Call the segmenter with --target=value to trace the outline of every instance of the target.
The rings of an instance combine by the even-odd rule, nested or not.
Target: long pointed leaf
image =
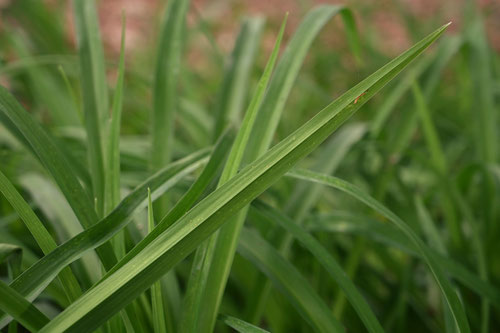
[[[73,0],[75,19],[75,26],[79,52],[81,76],[82,80],[82,89],[84,116],[88,143],[88,152],[92,181],[93,193],[98,216],[102,216],[104,212],[104,186],[105,182],[102,138],[106,138],[105,127],[108,117],[108,94],[103,50],[100,38],[99,28],[94,0]]]
[[[194,331],[211,331],[216,319],[220,302],[232,262],[232,258],[223,258],[210,254],[234,253],[235,244],[229,244],[230,248],[222,249],[216,248],[218,235],[213,236],[198,249],[193,264],[192,272],[188,283],[188,287],[181,330],[185,332]],[[285,28],[288,15],[286,15],[282,24],[272,52],[257,86],[256,90],[249,105],[242,123],[232,147],[219,182],[219,186],[235,175],[238,171],[257,116],[257,112],[261,104],[278,55]],[[246,213],[243,209],[237,217],[221,230],[222,234],[232,234],[234,228],[239,229]]]

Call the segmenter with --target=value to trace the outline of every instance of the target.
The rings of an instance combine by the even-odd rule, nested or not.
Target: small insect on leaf
[[[356,104],[360,98],[366,94],[366,92],[365,92],[360,95],[355,99],[354,104]]]

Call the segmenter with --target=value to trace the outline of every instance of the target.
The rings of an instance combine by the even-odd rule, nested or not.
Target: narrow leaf
[[[211,331],[215,323],[221,298],[225,287],[232,261],[232,254],[235,250],[235,243],[222,243],[224,248],[218,249],[217,234],[213,236],[198,249],[193,264],[192,272],[189,280],[183,320],[181,324],[181,331],[188,332],[192,330],[201,331]],[[219,182],[219,186],[223,184],[237,173],[240,167],[247,144],[256,119],[257,112],[261,104],[278,55],[285,28],[288,15],[286,15],[282,24],[272,52],[249,105],[242,123],[232,147]],[[234,234],[234,230],[240,228],[246,213],[243,209],[236,219],[228,223],[221,231],[223,237]],[[226,257],[229,253],[231,258]]]
[[[106,138],[105,127],[108,117],[108,93],[104,60],[104,56],[100,36],[97,15],[94,1],[80,0],[73,0],[75,20],[75,28],[79,53],[83,102],[84,117],[88,143],[88,153],[92,180],[93,194],[96,205],[97,214],[100,218],[104,212],[104,187],[105,181],[102,139]]]

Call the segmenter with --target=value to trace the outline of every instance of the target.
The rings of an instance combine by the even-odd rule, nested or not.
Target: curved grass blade
[[[231,316],[225,315],[219,315],[218,319],[223,322],[227,325],[232,328],[236,331],[240,333],[269,333],[269,331],[260,328],[254,325],[248,323],[240,319]]]
[[[402,231],[415,246],[417,250],[425,261],[431,271],[443,294],[445,301],[450,309],[458,329],[461,332],[470,332],[468,321],[461,303],[451,285],[447,279],[436,257],[435,252],[428,248],[424,243],[408,225],[397,216],[384,206],[355,186],[335,177],[321,174],[306,170],[293,170],[287,175],[300,179],[316,182],[333,187],[348,193],[389,219],[396,227]]]
[[[32,304],[4,282],[0,280],[0,309],[10,315],[16,320],[32,332],[36,332],[49,322],[49,319]]]
[[[34,99],[35,103],[45,107],[50,115],[51,122],[57,126],[77,126],[81,124],[78,118],[78,115],[70,97],[64,91],[63,86],[60,82],[59,78],[46,68],[34,66],[24,68]],[[7,38],[15,48],[20,57],[24,58],[29,56],[29,48],[25,36],[20,35],[16,30],[5,26]]]
[[[100,35],[95,5],[95,1],[79,0],[73,0],[75,22],[75,26],[80,62],[81,81],[85,126],[87,134],[88,146],[88,155],[92,179],[93,195],[95,202],[97,214],[101,218],[104,213],[104,187],[105,181],[102,139],[106,138],[105,127],[108,117],[108,92],[103,50]]]
[[[135,211],[147,205],[147,188],[151,188],[153,195],[155,199],[173,186],[187,174],[206,163],[207,150],[202,150],[169,165],[152,176],[132,192],[105,218],[98,223],[60,246],[44,257],[22,274],[10,286],[30,300],[34,299],[55,276],[61,269],[82,256],[85,251],[95,248],[110,239],[114,234],[128,223]]]
[[[354,123],[343,126],[324,147],[315,154],[317,159],[315,163],[316,170],[329,174],[334,173],[349,150],[366,132],[366,125],[359,123]],[[318,200],[323,188],[321,184],[309,184],[306,182],[298,182],[287,203],[285,210],[289,216],[293,216],[295,223],[302,224],[304,218],[313,206]],[[264,275],[260,275],[254,282],[255,287],[255,292],[251,296],[247,310],[247,317],[253,323],[259,322],[265,308],[271,289],[270,281],[266,279]],[[279,232],[275,244],[279,244],[280,252],[286,256],[288,253],[293,241],[293,237]]]
[[[263,19],[259,18],[249,18],[244,21],[238,36],[223,82],[217,107],[214,134],[214,139],[217,139],[227,125],[238,127],[246,98],[249,84],[249,80],[252,67],[257,51],[263,24]]]
[[[312,42],[324,25],[334,16],[339,13],[344,15],[350,11],[343,6],[331,5],[323,5],[315,8],[308,13],[299,26],[287,46],[276,68],[276,70],[270,83],[269,89],[259,110],[256,121],[260,125],[255,127],[249,142],[249,150],[245,152],[247,161],[251,162],[255,159],[263,154],[269,147],[273,138],[288,96]],[[357,35],[353,26],[347,26],[347,29],[353,37]],[[353,44],[358,44],[357,39],[349,38]]]
[[[6,261],[7,263],[10,277],[13,278],[17,277],[21,273],[22,253],[22,248],[18,246],[12,244],[0,243],[0,264]]]
[[[10,130],[18,137],[24,138],[21,141],[30,147],[30,151],[36,155],[44,167],[52,176],[58,185],[84,229],[89,228],[97,222],[98,218],[92,202],[76,177],[70,164],[57,145],[38,123],[24,109],[8,92],[5,88],[0,87],[0,119],[6,126]],[[112,247],[110,243],[103,243],[96,251],[105,269],[111,268],[117,261]],[[32,276],[31,279],[43,281],[42,275],[38,276]]]
[[[166,333],[167,331],[166,323],[164,314],[166,313],[164,309],[161,283],[162,282],[158,281],[153,284],[151,288],[152,310],[152,316],[154,332],[157,333]],[[155,227],[154,217],[153,212],[153,208],[150,189],[148,187],[148,228],[150,233]]]
[[[318,332],[345,332],[344,328],[335,318],[327,306],[311,286],[289,262],[285,259],[267,242],[258,235],[255,231],[243,229],[238,248],[238,252],[245,258],[250,261],[269,277],[273,283],[289,300],[297,310],[298,313]]]
[[[125,16],[123,16],[122,21],[121,48],[118,69],[118,75],[113,102],[111,117],[109,127],[109,134],[107,138],[107,167],[106,171],[105,212],[108,213],[120,202],[120,152],[119,148],[120,134],[120,129],[123,100],[123,92],[125,69],[125,29],[126,25]]]
[[[162,218],[153,230],[147,235],[143,241],[138,243],[134,248],[127,253],[125,257],[121,260],[110,270],[107,273],[103,279],[112,274],[131,260],[136,255],[152,240],[167,229],[185,213],[186,213],[199,198],[207,188],[210,183],[212,182],[224,161],[229,149],[233,134],[230,131],[226,134],[221,136],[218,143],[214,149],[214,151],[202,172],[198,178],[184,195],[166,216]]]
[[[16,211],[25,224],[44,254],[48,254],[57,247],[56,243],[41,221],[40,221],[27,202],[22,197],[1,171],[0,174],[0,190]],[[59,275],[60,280],[67,296],[70,301],[73,301],[81,295],[81,289],[77,281],[70,268],[64,268]]]
[[[89,227],[97,221],[97,216],[95,212],[91,201],[78,180],[71,171],[71,167],[64,155],[59,149],[55,143],[44,130],[24,109],[9,93],[5,88],[0,87],[0,119],[6,126],[6,128],[13,132],[17,138],[21,138],[29,146],[31,151],[36,155],[43,165],[51,174],[65,196],[83,227]]]
[[[438,177],[443,178],[443,209],[446,217],[446,221],[453,245],[458,248],[463,241],[462,228],[455,217],[455,214],[449,188],[450,184],[446,177],[449,173],[445,155],[443,151],[439,136],[433,122],[430,111],[420,86],[416,81],[412,85],[412,90],[415,101],[418,118],[420,119],[424,138],[430,153],[430,161]]]
[[[155,194],[155,198],[168,188],[159,189],[158,184],[165,181],[173,171],[189,171],[194,165],[188,165],[191,163],[198,165],[203,162],[202,158],[206,154],[206,150],[193,154],[180,161],[176,162],[174,166],[169,166],[160,171],[154,176],[127,196],[119,206],[108,216],[101,223],[108,223],[108,227],[95,231],[93,237],[91,232],[87,232],[87,241],[92,248],[92,241],[102,237],[109,239],[114,233],[113,225],[126,223],[133,211],[139,209],[138,206],[145,204],[140,202],[145,198],[146,189],[149,187],[160,194]],[[172,210],[147,237],[150,237],[159,233],[166,228],[188,210],[191,206],[199,197],[213,179],[224,160],[232,140],[232,133],[228,132],[227,134],[222,136],[215,148],[211,157],[200,176],[190,189]],[[60,249],[58,251],[68,257],[60,256],[58,266],[63,268],[65,260],[71,261],[75,260],[82,255],[88,245],[82,244],[80,239],[73,239],[64,245],[68,248],[73,248],[73,258],[69,258],[71,254]],[[31,274],[31,278],[23,282],[18,282],[16,286],[19,290],[23,289],[27,293],[37,288],[44,289],[40,284],[47,283],[37,279],[36,276],[42,272],[35,274]],[[119,268],[131,258],[136,253],[140,251],[141,247],[137,246],[127,254],[127,256],[116,265],[108,272],[110,273]],[[42,267],[48,263],[39,263],[39,271],[53,272],[54,267]],[[79,249],[73,245],[81,243]],[[32,267],[26,273],[36,269]]]
[[[348,8],[341,6],[334,6],[322,5],[310,11],[300,25],[283,54],[282,58],[279,63],[267,94],[258,114],[255,128],[246,152],[246,162],[251,162],[261,155],[268,149],[275,134],[283,108],[309,48],[315,37],[326,23],[334,16],[339,13],[343,20],[349,44],[355,56],[357,63],[361,64],[359,39],[352,13]],[[270,291],[270,284],[267,280],[260,284],[258,280],[258,289],[248,307],[249,317],[254,323],[258,322],[262,313],[260,304],[264,304]],[[235,230],[231,236],[234,245],[238,236]],[[233,246],[234,253],[235,245]]]
[[[259,202],[255,202],[250,210],[254,218],[263,219],[272,223],[276,223],[286,230],[304,246],[329,273],[342,289],[353,307],[365,325],[369,332],[385,332],[371,309],[353,283],[334,258],[329,253],[318,241],[295,222],[271,207]]]
[[[236,244],[232,243],[221,244],[226,248],[218,249],[217,234],[200,246],[196,253],[191,274],[188,282],[187,295],[183,311],[184,315],[181,325],[181,331],[186,332],[193,331],[211,331],[215,323],[220,303],[229,273]],[[260,79],[230,152],[219,182],[219,187],[237,173],[242,161],[244,152],[248,143],[252,129],[254,125],[258,110],[261,104],[278,55],[285,29],[288,13],[284,19],[272,52]],[[246,214],[246,210],[242,210],[235,219],[221,229],[222,237],[233,234],[241,228]],[[230,258],[226,257],[229,252]]]
[[[455,36],[446,36],[439,44],[438,50],[434,55],[430,55],[420,61],[402,78],[397,86],[391,91],[383,102],[373,120],[370,124],[370,133],[372,137],[378,137],[382,129],[398,102],[411,88],[413,82],[421,77],[427,70],[429,74],[422,85],[425,88],[424,92],[427,98],[434,90],[444,67],[457,52],[463,44],[462,38]],[[417,117],[413,113],[412,117]]]
[[[429,35],[331,103],[310,120],[254,162],[244,168],[234,177],[206,197],[179,219],[169,228],[153,239],[144,241],[145,247],[125,265],[109,276],[67,308],[42,329],[42,333],[63,330],[74,331],[96,327],[135,298],[193,250],[224,223],[226,219],[235,214],[273,184],[297,162],[312,151],[353,114],[369,99],[401,71],[443,33],[448,25],[445,25]],[[365,96],[358,98],[364,91]]]
[[[189,0],[171,0],[167,6],[165,20],[161,29],[160,42],[157,55],[156,63],[155,76],[153,84],[153,102],[152,125],[151,167],[156,170],[166,165],[170,160],[173,147],[174,129],[173,122],[177,101],[177,91],[183,41],[182,37],[185,18],[190,2]]]
[[[112,110],[107,139],[106,154],[105,185],[104,212],[107,214],[120,203],[120,152],[119,148],[120,142],[120,129],[122,112],[125,66],[125,35],[126,21],[124,13],[122,19],[121,48],[118,69],[118,76],[113,101]],[[120,259],[125,255],[126,251],[125,246],[124,231],[119,231],[116,236],[112,239],[117,258]]]
[[[414,245],[405,234],[391,225],[380,223],[381,221],[371,220],[367,217],[352,216],[348,213],[341,216],[336,214],[313,219],[308,221],[308,230],[315,231],[325,231],[339,233],[353,233],[360,234],[373,240],[394,247],[411,255],[421,257]],[[436,258],[443,269],[451,277],[455,279],[482,297],[488,300],[500,310],[500,290],[486,281],[482,280],[458,262],[451,258],[440,254],[436,251]]]
[[[477,268],[481,278],[487,281],[488,277],[487,260],[482,238],[478,225],[471,211],[467,206],[459,193],[455,188],[455,185],[447,181],[446,175],[449,173],[445,155],[443,151],[441,142],[433,121],[425,99],[419,85],[414,82],[412,88],[421,122],[426,143],[430,152],[431,160],[438,176],[444,179],[446,200],[452,204],[453,195],[464,216],[469,223],[472,235],[471,239],[477,262]],[[483,328],[488,326],[489,306],[485,300],[482,304],[483,310]],[[451,236],[457,235],[453,239],[461,239],[461,231],[458,223],[455,225],[449,225]],[[488,329],[483,329],[484,333]]]
[[[498,156],[498,146],[499,138],[497,123],[498,125],[498,112],[495,108],[493,86],[492,81],[494,80],[492,75],[493,69],[491,63],[488,41],[482,16],[480,12],[477,8],[471,8],[473,3],[471,2],[469,7],[471,16],[466,33],[469,42],[472,48],[472,57],[474,57],[473,80],[475,88],[474,93],[477,99],[478,109],[477,119],[478,119],[476,143],[480,159],[488,163],[493,163],[497,162]]]
[[[32,55],[8,62],[8,63],[3,65],[0,69],[0,75],[4,75],[15,76],[31,67],[38,67],[46,65],[56,65],[67,66],[71,67],[76,65],[78,61],[77,57],[73,55],[51,54],[49,55]]]

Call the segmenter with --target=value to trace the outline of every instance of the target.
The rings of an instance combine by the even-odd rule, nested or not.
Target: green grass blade
[[[449,173],[449,171],[444,152],[427,103],[423,93],[418,83],[414,82],[412,86],[412,90],[416,105],[417,113],[420,119],[425,140],[430,153],[430,159],[437,176],[443,180],[443,208],[452,242],[455,247],[459,247],[463,237],[459,222],[455,217],[455,211],[449,189],[449,182],[446,177]]]
[[[166,321],[165,321],[163,300],[161,282],[157,281],[152,285],[151,290],[152,308],[153,324],[154,332],[161,333],[167,332]],[[148,228],[150,233],[155,227],[154,217],[153,212],[153,208],[150,189],[148,187]]]
[[[225,315],[221,315],[217,318],[228,326],[232,328],[236,331],[240,333],[269,333],[269,331],[260,328],[254,325],[248,323],[240,319],[231,316]]]
[[[244,229],[241,236],[238,248],[238,252],[245,258],[253,263],[271,279],[273,283],[289,300],[296,308],[299,314],[318,332],[345,332],[344,328],[335,318],[330,310],[311,286],[290,263],[283,258],[271,245],[259,236],[256,232]]]
[[[438,82],[443,68],[457,52],[463,43],[462,37],[454,36],[446,36],[439,44],[437,52],[422,59],[402,78],[397,86],[391,91],[383,102],[370,125],[370,132],[372,137],[378,137],[381,131],[398,102],[411,88],[414,81],[419,79],[426,71],[430,73],[421,86],[425,87],[424,94],[427,98],[433,92]]]
[[[313,231],[325,231],[337,233],[353,233],[362,235],[376,241],[396,248],[414,256],[421,257],[414,244],[409,240],[407,236],[394,226],[375,221],[365,217],[352,216],[348,214],[344,214],[340,217],[332,214],[316,218],[308,221],[308,230]],[[481,279],[458,262],[451,258],[440,254],[436,251],[436,258],[443,269],[449,276],[455,279],[482,297],[488,300],[500,310],[500,290],[486,281]]]
[[[63,153],[52,139],[36,121],[31,116],[8,92],[5,88],[0,87],[0,119],[6,126],[10,130],[18,137],[22,137],[23,142],[28,144],[31,150],[37,157],[45,168],[52,176],[58,185],[84,229],[89,228],[97,222],[98,218],[92,202],[76,177],[70,164]],[[98,255],[105,268],[110,269],[117,261],[111,244],[107,243],[96,249]]]
[[[0,264],[6,261],[8,266],[9,272],[10,277],[13,278],[17,277],[21,273],[22,255],[22,248],[18,246],[4,243],[0,243]]]
[[[43,107],[46,107],[52,122],[58,126],[77,126],[81,124],[78,117],[74,104],[72,104],[71,97],[64,93],[63,85],[60,81],[59,78],[46,68],[34,66],[24,67],[24,71],[28,76],[31,89],[33,89],[33,93],[36,103]],[[29,56],[28,46],[25,37],[19,34],[14,30],[9,29],[8,36],[11,42],[21,57],[24,58]]]
[[[308,170],[294,170],[288,174],[297,178],[321,183],[325,185],[331,186],[346,192],[355,197],[373,209],[382,214],[398,227],[414,244],[431,271],[442,292],[447,304],[450,309],[458,329],[461,332],[470,332],[468,321],[461,303],[451,285],[447,279],[438,261],[434,252],[427,247],[424,243],[406,223],[380,203],[355,186],[337,178],[331,176],[319,174]]]
[[[49,322],[49,319],[32,304],[11,288],[4,282],[0,280],[0,309],[12,316],[20,323],[28,329],[34,332],[36,332]]]
[[[420,196],[416,196],[414,200],[418,216],[420,221],[422,225],[421,227],[423,232],[427,239],[430,247],[434,249],[443,255],[447,255],[447,249],[435,224],[431,217],[429,212],[425,206]]]
[[[109,134],[107,138],[107,158],[105,202],[105,212],[108,213],[120,202],[120,152],[119,148],[121,116],[122,114],[124,77],[125,73],[125,28],[126,26],[125,17],[123,17],[122,25],[121,46],[118,70],[118,75],[113,102],[111,117],[109,126]]]
[[[422,57],[399,81],[397,85],[390,92],[379,107],[370,124],[371,137],[378,137],[382,129],[383,128],[392,112],[395,108],[397,104],[410,88],[414,80],[418,79],[422,74],[431,64],[434,59],[435,55],[426,55],[426,57]]]
[[[217,139],[227,125],[238,127],[246,98],[249,84],[250,75],[257,51],[263,24],[262,18],[251,18],[244,21],[241,28],[230,60],[229,67],[226,72],[222,85],[217,107],[217,113],[214,131],[214,139]]]
[[[120,142],[120,130],[122,111],[125,68],[125,34],[126,22],[124,14],[122,20],[121,47],[118,68],[118,76],[113,101],[112,110],[107,139],[105,179],[105,191],[104,210],[107,215],[120,203],[120,152],[119,148]],[[120,259],[125,255],[125,248],[124,231],[121,231],[112,239],[117,257]]]
[[[232,263],[232,258],[236,248],[236,242],[232,241],[219,244],[217,234],[201,245],[196,254],[191,275],[188,284],[187,297],[185,302],[183,322],[181,324],[181,330],[185,332],[193,330],[211,331],[216,319],[220,303]],[[286,15],[281,27],[272,52],[260,79],[230,152],[219,182],[219,186],[227,181],[237,173],[239,168],[254,125],[258,109],[261,104],[278,55],[285,28],[288,14]],[[220,232],[223,239],[231,238],[235,239],[233,235],[237,235],[236,230],[240,229],[246,213],[242,211],[235,220],[228,223]],[[217,248],[222,244],[223,248]]]
[[[449,25],[445,25],[435,31],[338,98],[288,137],[275,146],[260,158],[243,169],[238,174],[202,200],[170,227],[152,240],[147,240],[144,248],[125,265],[109,276],[67,308],[42,329],[42,332],[65,330],[91,329],[96,327],[114,313],[134,299],[176,264],[184,258],[223,224],[227,218],[231,217],[273,184],[297,162],[311,152],[373,96],[441,35]],[[357,98],[363,93],[363,97]]]
[[[80,0],[73,0],[75,23],[75,27],[80,60],[81,82],[85,126],[87,134],[89,163],[92,179],[93,195],[98,216],[102,217],[104,213],[104,187],[105,181],[103,151],[104,149],[102,141],[106,136],[105,129],[108,117],[108,90],[107,85],[103,51],[100,36],[97,15],[94,1]]]
[[[359,33],[358,33],[354,16],[353,11],[345,7],[341,9],[340,13],[345,30],[347,41],[352,52],[355,60],[358,66],[363,64],[363,61],[361,57],[361,45]]]
[[[354,144],[359,141],[366,131],[365,124],[355,123],[343,126],[322,149],[315,154],[316,156],[315,168],[323,173],[332,174],[337,169],[347,153]],[[292,216],[296,223],[301,224],[304,218],[313,206],[318,200],[323,190],[323,186],[319,184],[309,184],[306,182],[298,182],[288,200],[285,210],[289,216]],[[247,309],[248,313],[248,318],[254,323],[259,322],[262,315],[271,290],[271,285],[268,280],[263,281],[264,275],[255,280],[256,290],[252,295]],[[287,256],[293,241],[292,235],[284,235],[279,232],[276,242],[279,244],[280,252]]]
[[[30,300],[37,296],[62,268],[82,256],[85,251],[96,247],[109,239],[129,222],[134,212],[147,204],[147,188],[151,188],[155,199],[173,186],[186,175],[205,163],[207,150],[197,152],[164,168],[140,185],[132,192],[105,218],[95,225],[58,247],[27,270],[11,284],[14,289]]]
[[[356,287],[334,258],[329,253],[318,241],[295,222],[271,207],[260,202],[256,202],[250,211],[254,219],[263,219],[279,225],[286,230],[302,244],[329,273],[342,289],[353,307],[356,311],[369,332],[385,332],[376,317],[363,297]]]
[[[418,83],[414,82],[412,86],[412,90],[416,104],[416,108],[422,124],[422,128],[424,132],[424,136],[427,142],[427,146],[429,147],[432,162],[437,171],[440,175],[444,175],[447,169],[446,156],[445,158],[437,132],[435,128],[423,94]]]
[[[183,40],[183,29],[185,22],[185,18],[189,5],[189,0],[173,0],[168,3],[166,11],[166,16],[161,31],[160,39],[156,62],[156,66],[153,87],[152,137],[151,156],[151,167],[156,170],[166,165],[170,161],[173,147],[174,130],[173,121],[177,103],[178,87]]]
[[[0,172],[0,190],[6,198],[9,201],[25,224],[44,254],[48,254],[57,247],[56,243],[41,221],[40,221],[27,202],[22,197],[2,172]],[[73,301],[81,295],[81,289],[77,281],[70,268],[66,268],[58,275],[67,296],[70,301]]]
[[[67,160],[56,144],[45,131],[32,117],[9,93],[5,88],[0,87],[0,120],[5,124],[7,129],[14,133],[16,137],[22,138],[34,154],[35,154],[57,183],[65,196],[83,227],[89,227],[97,221],[97,216],[94,210],[92,202],[75,176]]]
[[[479,153],[479,158],[488,163],[493,163],[497,161],[498,155],[498,113],[494,106],[494,99],[492,70],[488,42],[483,20],[478,8],[470,10],[474,16],[471,23],[468,24],[467,34],[468,40],[472,47],[472,56],[474,57],[473,80],[476,89],[474,92],[477,99],[478,116],[477,131],[477,150]]]
[[[261,155],[269,148],[288,96],[299,71],[313,40],[325,24],[329,21],[331,17],[342,11],[344,7],[331,5],[323,5],[315,8],[308,13],[297,29],[284,52],[278,64],[267,94],[258,113],[256,122],[260,126],[256,126],[252,134],[249,144],[249,150],[245,153],[249,162]]]
[[[76,178],[71,165],[56,144],[44,130],[21,106],[4,88],[0,87],[0,119],[16,136],[24,138],[23,141],[29,145],[30,149],[38,158],[56,182],[73,210],[80,223],[84,228],[88,228],[97,222],[98,218],[91,201],[78,179]],[[109,243],[106,243],[96,250],[104,266],[108,269],[116,263],[116,259],[113,249]]]
[[[194,203],[198,200],[209,185],[213,181],[226,157],[232,140],[232,133],[228,132],[227,134],[221,136],[207,164],[198,178],[185,194],[172,209],[156,226],[145,238],[142,242],[138,243],[133,249],[129,251],[125,257],[107,273],[105,277],[112,274],[127,263],[145,247],[149,242],[171,226],[176,221],[185,213],[189,210]]]
[[[354,123],[345,126],[337,132],[332,139],[322,150],[318,152],[317,161],[315,164],[315,170],[322,173],[329,174],[335,173],[341,163],[353,145],[361,139],[366,132],[366,125],[361,123]],[[287,205],[286,210],[298,223],[302,223],[302,221],[320,197],[323,187],[319,184],[310,184],[303,182],[297,185]]]

